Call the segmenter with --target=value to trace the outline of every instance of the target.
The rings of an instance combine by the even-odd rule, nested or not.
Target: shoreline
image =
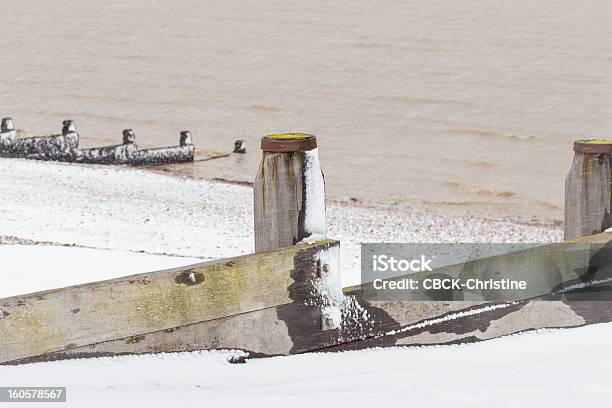
[[[327,198],[338,203],[362,203],[367,206],[429,211],[435,214],[453,216],[478,216],[495,219],[507,219],[548,224],[561,221],[563,217],[562,204],[555,202],[562,199],[558,193],[563,190],[565,172],[559,173],[558,182],[548,187],[549,195],[559,195],[556,199],[551,196],[544,200],[522,190],[531,181],[519,188],[516,180],[511,180],[512,188],[491,184],[491,176],[481,176],[494,168],[498,178],[501,170],[489,164],[482,168],[484,162],[476,162],[480,170],[467,179],[448,175],[449,179],[442,179],[436,174],[429,174],[425,169],[412,166],[404,169],[394,153],[387,158],[376,152],[375,157],[390,165],[389,173],[401,176],[376,180],[367,177],[354,180],[344,166],[356,164],[347,162],[344,158],[340,161],[334,160],[335,155],[323,150],[322,155],[322,168],[327,180]],[[207,140],[196,134],[194,138],[196,147],[196,154],[207,158],[189,163],[168,164],[159,166],[143,166],[134,168],[175,177],[239,185],[251,186],[256,174],[261,154],[257,142],[249,140],[246,154],[232,153],[230,140],[210,146]],[[84,148],[112,143],[112,139],[95,134],[79,134]],[[174,143],[166,138],[140,138],[136,137],[140,148],[157,147]],[[19,137],[28,137],[44,135],[42,131],[28,131],[21,128],[17,130]],[[354,168],[360,174],[364,169],[362,164]],[[454,166],[462,166],[461,161],[455,159]],[[334,148],[333,139],[327,148]],[[378,177],[384,176],[377,170]],[[322,143],[330,143],[326,138]]]
[[[253,252],[253,193],[250,187],[226,182],[174,177],[170,177],[141,169],[8,159],[0,159],[0,172],[12,177],[0,179],[3,196],[0,200],[0,236],[11,236],[26,240],[159,254],[167,254],[211,260],[240,255]],[[349,286],[360,281],[360,243],[369,242],[523,242],[542,243],[559,241],[563,233],[558,222],[527,222],[508,218],[500,219],[472,216],[452,216],[419,210],[332,200],[327,200],[327,235],[342,242],[343,286]]]
[[[419,200],[406,198],[370,199],[360,197],[359,193],[346,194],[342,197],[331,195],[327,193],[326,202],[346,206],[382,209],[389,208],[426,212],[439,215],[485,218],[489,218],[493,220],[502,220],[530,225],[555,226],[561,226],[563,217],[562,207],[543,202],[534,209],[527,203],[520,204],[499,202],[477,201],[438,201],[425,199]],[[171,165],[144,167],[139,168],[153,173],[167,175],[173,177],[207,181],[208,182],[253,187],[253,182],[247,177],[239,177],[223,176],[223,172],[215,173],[208,176],[201,175],[195,170],[195,163],[184,163]],[[211,159],[217,162],[236,155],[229,152],[229,155]],[[487,194],[481,194],[480,190],[476,190],[475,195],[486,198]],[[327,181],[328,190],[332,183]],[[505,196],[492,194],[494,197]],[[255,172],[251,178],[255,179]],[[526,208],[532,208],[531,212]],[[325,174],[325,165],[323,169]]]

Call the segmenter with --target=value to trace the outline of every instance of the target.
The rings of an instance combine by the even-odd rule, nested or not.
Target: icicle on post
[[[326,234],[324,178],[319,163],[316,136],[298,133],[266,135],[261,140],[262,158],[254,185],[254,216],[255,248],[256,252],[267,251],[283,247],[291,246],[303,241],[313,241],[325,238]]]

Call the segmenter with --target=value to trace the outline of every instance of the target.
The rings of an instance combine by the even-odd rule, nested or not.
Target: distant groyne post
[[[604,231],[612,226],[612,140],[579,140],[574,143],[573,149],[575,153],[572,165],[565,182],[564,239],[570,240],[599,233]]]
[[[319,162],[316,136],[298,133],[266,135],[261,140],[262,157],[258,173],[254,183],[254,217],[255,251],[260,252],[294,245],[306,239],[322,239],[326,236],[325,217],[325,196],[324,181]]]
[[[13,121],[10,117],[6,117],[2,119],[0,127],[0,152],[8,152],[13,149],[15,143],[16,137],[16,133]]]
[[[79,136],[76,130],[75,124],[73,120],[64,120],[62,126],[62,135],[64,138],[64,142],[66,145],[66,149],[70,149],[74,150],[78,149],[79,140]]]

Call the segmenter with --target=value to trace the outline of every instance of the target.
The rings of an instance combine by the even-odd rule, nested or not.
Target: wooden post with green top
[[[305,239],[323,239],[326,233],[325,226],[325,201],[324,182],[318,159],[317,141],[315,136],[301,133],[267,135],[261,139],[262,157],[258,173],[254,183],[254,216],[255,252],[261,252],[294,245]]]
[[[612,140],[576,140],[573,149],[575,153],[572,166],[566,178],[565,187],[564,240],[570,240],[599,233],[604,231],[612,226],[611,210],[612,206]]]

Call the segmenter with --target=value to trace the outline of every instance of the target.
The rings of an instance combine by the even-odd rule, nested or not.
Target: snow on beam
[[[148,285],[135,277],[127,277],[149,292],[149,300],[127,303],[123,299],[125,280],[113,292],[117,302],[117,311],[110,312],[105,304],[82,304],[77,313],[58,316],[53,326],[48,319],[41,322],[45,328],[59,327],[58,338],[65,336],[63,319],[70,322],[77,316],[76,325],[87,331],[91,325],[103,324],[114,330],[114,326],[130,318],[134,323],[120,335],[104,336],[99,333],[44,355],[31,353],[29,360],[15,357],[11,360],[29,361],[134,353],[166,352],[221,348],[247,350],[254,356],[291,354],[321,350],[328,351],[387,346],[437,344],[480,341],[519,332],[551,327],[573,327],[595,323],[612,321],[612,302],[560,300],[545,294],[536,298],[509,302],[458,301],[376,301],[365,299],[366,284],[346,289],[339,297],[334,288],[334,266],[328,267],[338,243],[326,241],[308,247],[304,245],[242,257],[253,261],[257,259],[272,266],[281,262],[271,262],[269,256],[290,251],[293,261],[284,266],[289,293],[282,294],[282,286],[272,285],[267,293],[277,293],[282,300],[275,305],[263,302],[257,307],[243,307],[241,313],[227,312],[190,320],[191,312],[182,318],[162,319],[164,313],[171,315],[176,305],[206,304],[206,300],[186,300],[185,296],[170,297],[173,280],[167,278],[164,285],[151,281]],[[508,265],[521,269],[530,258],[538,268],[529,270],[534,273],[550,270],[547,266],[560,258],[567,243],[557,243],[497,257],[473,261],[480,265]],[[0,341],[7,344],[7,326],[2,325],[22,306],[39,303],[48,309],[36,308],[41,313],[56,313],[57,305],[44,293],[11,299],[12,308],[6,307],[7,299],[0,301],[3,317],[0,321]],[[551,281],[550,285],[582,283],[594,258],[580,256],[566,261],[564,270],[560,271],[561,281]],[[338,304],[342,315],[341,327],[331,330],[321,330],[321,305]],[[20,333],[31,340],[18,347],[30,347],[37,340],[38,321],[24,321]],[[271,273],[261,270],[246,272],[237,257],[230,269],[221,269],[226,273],[238,273],[250,282],[252,276]],[[174,279],[185,282],[200,282],[192,267],[174,271]],[[584,238],[578,242],[601,244],[612,243],[612,234],[607,233]],[[81,293],[93,293],[95,298],[102,298],[105,293],[92,284],[81,287]],[[278,280],[278,275],[250,284],[250,291]],[[148,330],[133,328],[141,320],[155,320]],[[218,291],[216,297],[236,297],[226,292]],[[134,306],[148,308],[134,315]],[[82,318],[92,319],[84,327]],[[213,279],[206,274],[204,283]],[[77,296],[71,290],[65,296]],[[296,269],[288,264],[302,265]],[[315,254],[306,248],[317,249]],[[66,307],[80,307],[74,303]],[[322,291],[326,296],[315,296]],[[88,314],[78,316],[88,309]]]
[[[193,162],[194,160],[195,147],[192,140],[192,134],[188,131],[182,131],[180,135],[180,145],[178,146],[141,150],[130,164],[135,165],[155,165],[188,162]]]
[[[85,149],[78,149],[79,136],[72,120],[63,121],[62,134],[47,136],[17,139],[14,125],[11,118],[3,118],[0,133],[0,155],[7,157],[15,157],[38,160],[75,162],[79,163],[94,164],[139,165],[153,165],[188,162],[194,162],[195,150],[191,133],[187,131],[181,132],[178,146],[142,150],[138,150],[135,133],[132,129],[124,129],[123,134],[123,144]]]
[[[76,153],[74,161],[78,163],[97,164],[130,164],[137,160],[138,154],[138,147],[136,143],[136,137],[134,131],[131,129],[125,129],[123,132],[123,144],[86,149],[79,149]]]
[[[190,162],[194,161],[195,146],[193,145],[192,136],[189,131],[181,131],[180,146],[151,149],[139,150],[136,141],[136,135],[132,129],[127,129],[123,131],[123,143],[119,145],[86,149],[78,149],[76,156],[75,161],[79,163],[98,164],[117,164],[140,165],[155,165],[186,162]]]
[[[443,312],[441,302],[414,302],[410,309],[400,302],[393,302],[381,308],[366,304],[362,307],[371,315],[371,322],[363,321],[359,324],[349,320],[343,330],[319,331],[318,313],[313,308],[296,303],[292,303],[213,320],[80,347],[76,347],[28,360],[23,360],[15,363],[89,357],[212,349],[234,349],[247,351],[250,357],[260,357],[322,351],[340,351],[379,347],[466,343],[486,340],[517,333],[548,328],[568,328],[612,321],[612,302],[544,301],[538,299],[517,302],[508,306],[504,304],[490,305],[471,305],[466,302],[459,302],[452,311]],[[414,317],[414,324],[401,325],[391,317],[393,311]],[[395,327],[395,330],[380,331],[378,324],[386,320],[385,328]],[[426,319],[425,310],[431,315]]]
[[[8,298],[0,299],[0,363],[33,358],[44,359],[48,353],[65,353],[72,349],[120,339],[138,352],[150,352],[152,348],[139,341],[150,332],[172,333],[177,327],[192,326],[198,323],[256,311],[287,304],[319,303],[314,285],[320,273],[320,253],[339,246],[338,241],[326,240],[311,244],[306,244],[176,269],[143,274]],[[209,343],[198,344],[198,339],[188,329],[180,332],[185,336],[174,346],[163,346],[163,351],[182,351],[182,343],[187,342],[201,348],[207,348]],[[253,336],[247,328],[241,332],[228,333],[227,336]],[[219,332],[218,344],[227,343],[229,338]],[[318,311],[316,320],[320,327]],[[263,332],[261,338],[268,339]]]
[[[62,134],[47,136],[16,139],[12,147],[10,152],[13,157],[18,157],[37,160],[58,161],[73,161],[78,147],[79,136],[74,125],[74,122],[70,120],[63,121]]]

